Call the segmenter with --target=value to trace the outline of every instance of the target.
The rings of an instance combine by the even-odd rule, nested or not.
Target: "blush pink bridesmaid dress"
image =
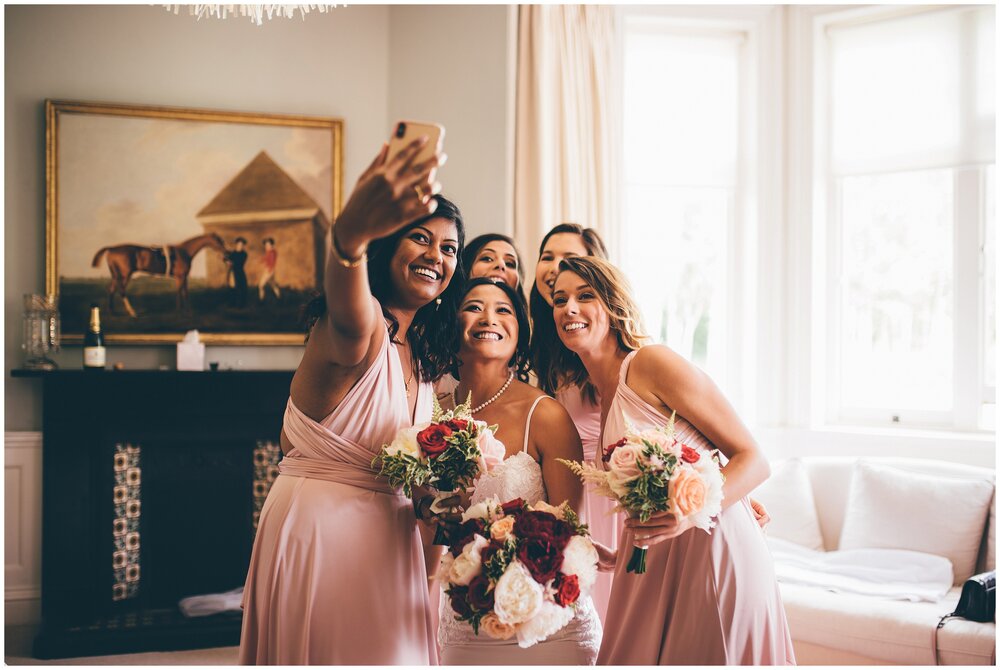
[[[596,461],[603,453],[603,448],[600,444],[600,403],[592,404],[586,399],[579,386],[569,386],[556,393],[556,398],[566,409],[574,423],[581,438],[585,461],[596,466]],[[621,514],[614,511],[615,503],[611,499],[594,494],[589,487],[585,487],[583,506],[579,512],[582,520],[588,525],[592,538],[613,549],[617,546],[619,536],[623,526]],[[601,572],[592,588],[591,594],[594,604],[602,623],[606,625],[606,614],[612,587],[613,573]]]
[[[723,510],[711,534],[692,528],[676,538],[649,547],[646,574],[638,575],[625,572],[633,544],[631,531],[623,530],[603,641],[597,664],[616,665],[795,665],[792,643],[769,550],[746,497]],[[622,363],[618,385],[603,432],[603,440],[612,442],[624,435],[626,419],[639,429],[666,425],[668,418],[644,401],[624,383],[634,351]],[[678,439],[691,446],[715,448],[698,430],[678,415],[675,424]]]
[[[423,553],[410,500],[391,489],[384,478],[377,478],[370,463],[382,445],[391,441],[400,427],[430,419],[433,392],[429,383],[418,386],[415,416],[410,418],[400,360],[386,333],[375,361],[331,414],[318,423],[305,416],[289,398],[282,428],[293,447],[280,463],[280,472],[263,506],[244,591],[244,613],[239,659],[242,664],[304,664],[427,665],[437,663]]]

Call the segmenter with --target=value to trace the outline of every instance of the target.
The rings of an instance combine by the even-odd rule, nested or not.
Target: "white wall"
[[[398,119],[426,120],[440,122],[446,127],[445,148],[450,160],[439,175],[444,195],[455,201],[462,211],[467,227],[467,239],[488,231],[512,233],[512,225],[513,105],[514,53],[512,35],[516,33],[509,22],[516,13],[516,7],[500,6],[397,6],[390,13],[390,58],[388,111],[390,123]]]
[[[491,6],[348,6],[323,14],[311,12],[305,21],[275,19],[258,28],[245,19],[197,20],[184,13],[176,17],[158,6],[6,6],[5,11],[5,381],[5,611],[7,624],[37,621],[40,570],[41,442],[41,382],[10,377],[10,369],[21,365],[22,294],[44,291],[45,223],[44,98],[341,117],[345,123],[345,197],[388,133],[395,118],[406,117],[441,121],[447,128],[448,166],[440,173],[446,192],[464,209],[471,236],[490,230],[510,230],[510,102],[506,94],[510,86],[508,7]],[[294,369],[303,349],[296,347],[210,347],[206,357],[228,367],[254,369]],[[121,361],[130,369],[174,366],[174,347],[110,347],[109,362]],[[67,369],[81,366],[80,346],[62,351],[56,358]]]
[[[466,212],[471,234],[504,228],[509,218],[507,127],[511,121],[506,100],[508,83],[507,8],[502,6],[349,6],[295,20],[274,19],[258,27],[240,18],[196,20],[183,12],[176,17],[159,6],[6,6],[5,11],[5,248],[5,428],[8,432],[41,429],[40,381],[10,378],[8,370],[21,364],[21,294],[44,291],[45,167],[44,163],[44,98],[194,107],[210,109],[336,116],[345,120],[345,196],[400,115],[438,120],[446,125],[449,165],[440,174],[447,192]],[[206,357],[227,367],[255,369],[294,369],[301,356],[301,347],[210,347]],[[129,369],[175,365],[173,347],[115,347],[109,349],[109,362],[122,361]],[[80,367],[80,347],[70,347],[56,358],[65,367]]]

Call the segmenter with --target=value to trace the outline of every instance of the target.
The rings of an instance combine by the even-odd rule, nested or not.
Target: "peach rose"
[[[495,613],[491,612],[483,617],[480,623],[480,627],[490,638],[501,640],[507,640],[514,636],[516,630],[515,626],[501,622]]]
[[[686,467],[680,467],[670,482],[670,489],[669,496],[671,503],[671,511],[681,518],[700,511],[705,506],[707,491],[706,483],[694,469]]]
[[[505,542],[511,536],[516,518],[513,516],[506,516],[494,522],[490,528],[490,532],[492,539],[498,542]],[[503,640],[508,638],[499,638]]]

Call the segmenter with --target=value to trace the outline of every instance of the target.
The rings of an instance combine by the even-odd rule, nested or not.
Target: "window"
[[[973,429],[993,424],[989,415],[995,400],[995,259],[993,197],[994,132],[993,7],[932,9],[894,8],[832,21],[826,25],[825,86],[820,86],[816,108],[830,116],[817,124],[824,160],[818,174],[825,175],[826,211],[829,227],[826,263],[828,270],[828,420],[834,423],[857,423]]]
[[[741,172],[739,163],[746,91],[745,64],[746,33],[726,28],[697,26],[660,17],[634,16],[625,22],[623,65],[623,225],[619,235],[618,255],[642,310],[647,331],[654,341],[665,343],[707,371],[723,389],[736,396],[729,364],[733,318],[728,306],[733,297],[732,285],[740,266],[734,263],[734,230],[740,223]]]

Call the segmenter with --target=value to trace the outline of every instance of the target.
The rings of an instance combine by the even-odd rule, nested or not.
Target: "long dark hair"
[[[508,367],[513,368],[517,379],[526,383],[529,379],[530,365],[529,346],[531,327],[527,312],[521,298],[510,286],[503,282],[497,282],[484,277],[469,280],[466,284],[459,303],[476,287],[487,285],[496,287],[504,293],[513,306],[519,331],[514,355],[508,363]],[[456,327],[453,349],[456,353],[456,362],[452,374],[456,379],[460,379],[459,370],[461,366],[461,361],[457,359],[457,353],[460,347],[461,337],[460,329]]]
[[[525,280],[523,258],[514,241],[511,237],[498,233],[487,233],[476,237],[469,242],[462,255],[463,263],[467,273],[471,273],[473,265],[481,249],[491,242],[502,241],[508,244],[513,248],[517,261],[517,268],[518,284],[515,291],[527,311],[527,301],[524,291],[524,284]]]
[[[571,381],[564,378],[554,363],[554,353],[561,344],[554,322],[552,308],[542,297],[537,288],[537,282],[533,282],[530,292],[530,311],[533,327],[530,348],[532,366],[537,376],[540,388],[551,396],[560,388]],[[538,253],[540,257],[548,240],[554,235],[562,233],[571,233],[580,236],[589,255],[608,260],[608,253],[603,241],[594,229],[586,228],[574,223],[563,223],[554,227],[546,233],[541,242]],[[585,396],[592,404],[597,402],[596,387],[588,380],[580,385]]]
[[[398,319],[384,306],[394,291],[389,266],[401,240],[414,228],[434,219],[443,218],[455,224],[458,237],[458,251],[454,273],[448,285],[439,297],[440,303],[435,300],[417,310],[407,335],[415,365],[419,368],[419,379],[424,382],[435,382],[456,366],[456,360],[452,345],[454,336],[458,304],[464,294],[465,274],[462,258],[465,236],[464,222],[460,211],[456,205],[442,195],[435,195],[438,205],[433,213],[415,221],[389,236],[372,241],[367,248],[367,275],[372,294],[381,304],[384,318],[389,322],[389,336],[394,339],[399,328]],[[303,311],[303,321],[310,332],[317,320],[326,313],[326,297],[320,292],[310,300]]]

